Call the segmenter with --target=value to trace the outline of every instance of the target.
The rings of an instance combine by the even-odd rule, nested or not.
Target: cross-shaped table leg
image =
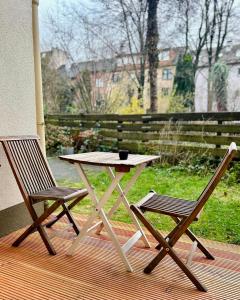
[[[75,164],[81,178],[87,189],[95,207],[92,213],[87,220],[79,234],[73,242],[67,253],[68,255],[72,255],[78,247],[80,242],[87,234],[90,231],[94,228],[96,228],[97,225],[91,226],[94,221],[98,215],[103,223],[105,228],[111,239],[121,259],[125,266],[128,271],[132,272],[133,270],[125,254],[126,250],[122,248],[116,235],[113,230],[108,218],[103,209],[104,204],[107,202],[115,188],[117,187],[120,181],[124,174],[123,172],[117,172],[112,181],[110,185],[99,201],[87,177],[85,172],[80,164]]]
[[[145,234],[140,225],[137,219],[130,208],[130,206],[126,196],[130,189],[134,184],[144,168],[145,168],[146,164],[142,164],[137,167],[135,174],[131,177],[131,178],[124,189],[123,190],[119,182],[116,188],[119,194],[119,196],[115,204],[109,211],[107,214],[108,219],[112,218],[111,217],[118,208],[121,203],[123,203],[127,210],[131,218],[133,223],[138,231],[132,236],[122,248],[126,251],[127,251],[136,243],[139,238],[143,238],[142,239],[146,247],[149,248],[150,246]],[[113,171],[112,168],[108,167],[105,168],[113,181],[115,177],[115,175]],[[97,230],[97,234],[101,234],[100,233],[103,228],[103,224],[102,222]]]

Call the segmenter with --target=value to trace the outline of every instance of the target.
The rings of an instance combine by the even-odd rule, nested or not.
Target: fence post
[[[118,120],[117,132],[122,132],[123,130],[122,129],[122,125],[123,121],[122,120]],[[123,141],[122,140],[122,139],[118,137],[117,140],[117,148],[119,151],[119,142]]]
[[[217,122],[219,126],[220,125],[223,123],[222,120],[218,120]],[[219,131],[221,132],[217,131],[217,136],[221,136],[222,135],[221,131]],[[216,148],[221,148],[221,145],[216,144]]]

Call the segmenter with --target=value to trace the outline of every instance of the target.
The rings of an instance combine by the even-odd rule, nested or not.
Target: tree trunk
[[[138,91],[138,98],[140,107],[144,108],[143,107],[143,100],[144,94],[143,96],[145,81],[145,64],[141,63],[140,68],[140,77],[138,81],[139,82]]]
[[[208,94],[207,99],[208,97],[207,106],[207,111],[210,112],[212,111],[213,101],[213,95],[212,84],[210,70],[209,71],[208,80],[208,84],[207,91],[208,89]]]
[[[147,33],[147,38],[146,36],[147,41],[146,41],[148,57],[149,69],[150,91],[150,111],[153,112],[157,112],[157,80],[158,58],[158,44],[159,38],[157,18],[157,9],[159,1],[160,0],[148,0],[148,10]]]

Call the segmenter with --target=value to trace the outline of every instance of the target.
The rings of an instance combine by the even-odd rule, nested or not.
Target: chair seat
[[[29,197],[33,202],[37,202],[45,200],[61,200],[66,201],[71,200],[75,198],[77,198],[81,196],[86,196],[88,193],[86,189],[78,189],[62,187],[51,187],[51,188],[32,194],[29,195]]]
[[[171,197],[163,195],[153,194],[153,196],[149,198],[144,202],[140,204],[139,208],[143,211],[148,211],[153,212],[160,213],[176,217],[181,217],[179,218],[187,217],[191,214],[195,207],[197,202],[195,201],[189,201],[181,199]],[[195,218],[196,221],[199,218]]]

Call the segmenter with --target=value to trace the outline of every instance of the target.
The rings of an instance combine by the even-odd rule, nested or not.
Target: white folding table
[[[149,243],[137,219],[131,210],[127,197],[127,194],[147,164],[159,158],[159,156],[147,155],[129,154],[128,159],[126,160],[120,160],[118,153],[100,152],[91,152],[87,153],[60,156],[60,159],[67,161],[75,165],[82,180],[88,191],[90,197],[94,205],[94,209],[83,226],[79,234],[73,242],[68,251],[67,255],[73,255],[83,238],[94,228],[99,235],[104,226],[106,230],[127,270],[128,271],[132,272],[133,270],[127,258],[126,252],[141,238],[146,247],[150,247]],[[128,212],[131,217],[132,221],[136,228],[136,232],[133,236],[129,238],[125,244],[121,246],[109,220],[113,214],[118,208],[121,203],[123,203]],[[111,179],[111,183],[106,190],[103,196],[99,199],[94,189],[89,181],[86,173],[82,165],[92,165],[104,167]],[[114,190],[117,190],[119,195],[115,203],[107,213],[104,211],[103,207],[111,196]],[[131,168],[136,168],[135,172],[126,185],[124,189],[121,187],[120,182],[125,173],[129,172]],[[93,224],[97,217],[99,217],[101,221],[93,225]]]

